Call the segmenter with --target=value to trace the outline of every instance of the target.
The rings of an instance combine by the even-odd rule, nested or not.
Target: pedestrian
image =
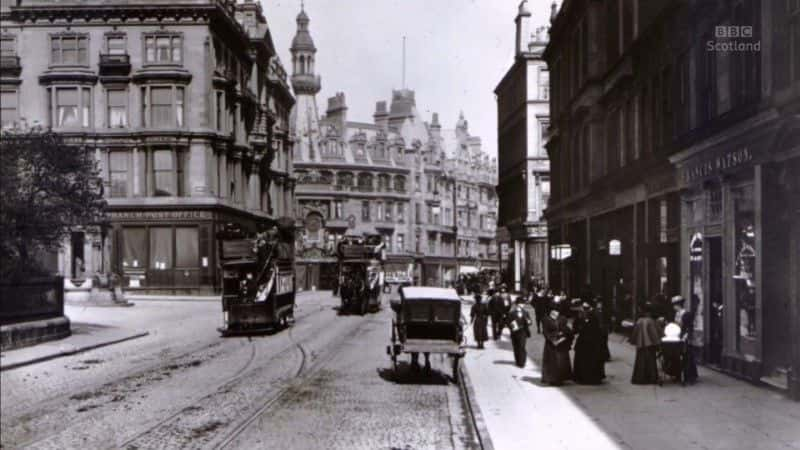
[[[524,307],[525,300],[524,297],[518,297],[514,305],[509,312],[507,317],[508,325],[510,331],[515,362],[518,367],[523,368],[527,359],[526,342],[530,335],[530,330],[531,320],[529,314]]]
[[[543,322],[543,330],[545,342],[542,360],[542,369],[541,382],[555,386],[563,384],[563,382],[572,378],[571,363],[569,353],[571,347],[573,334],[565,314],[568,304],[565,300],[555,300],[550,312]]]
[[[546,296],[546,292],[541,287],[538,292],[534,292],[533,296],[532,305],[534,309],[537,331],[538,335],[542,333],[542,322],[544,318],[547,313],[547,304],[548,300]]]
[[[603,343],[603,355],[604,361],[609,362],[611,359],[610,351],[608,343],[610,331],[609,326],[609,318],[605,311],[604,302],[601,297],[597,296],[594,300],[595,307],[594,314],[601,330]]]
[[[675,313],[674,322],[681,328],[680,338],[685,344],[686,349],[685,358],[683,365],[683,378],[686,383],[693,384],[697,381],[698,375],[694,347],[692,343],[695,313],[699,303],[699,298],[695,295],[692,296],[692,310],[685,310],[685,299],[679,295],[675,295],[671,300]]]
[[[631,380],[632,384],[656,384],[660,382],[657,364],[657,351],[660,344],[661,333],[654,317],[657,313],[656,309],[652,303],[647,303],[644,307],[645,314],[638,318],[634,326],[630,340],[631,343],[637,347],[634,368]]]
[[[581,384],[600,384],[605,377],[604,365],[606,360],[604,345],[603,333],[596,312],[589,302],[584,302],[578,317],[575,322],[574,330],[577,336],[574,348],[574,361],[573,370],[575,382]]]
[[[490,294],[489,306],[492,322],[493,339],[498,340],[502,334],[503,324],[505,313],[505,308],[503,303],[503,299],[500,293],[495,292],[493,289],[489,289],[489,296]]]
[[[488,306],[482,302],[482,298],[479,293],[474,295],[475,303],[471,309],[470,315],[473,328],[473,335],[479,349],[484,349],[484,342],[488,340],[488,332],[487,328],[488,324],[488,314],[489,316]]]

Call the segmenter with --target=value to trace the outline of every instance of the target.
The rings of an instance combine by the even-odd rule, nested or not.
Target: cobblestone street
[[[126,326],[142,327],[151,333],[146,337],[75,355],[2,372],[2,448],[221,448],[274,448],[276,442],[291,443],[290,448],[473,448],[475,439],[469,432],[458,389],[445,374],[448,365],[433,359],[434,371],[429,378],[411,372],[403,365],[396,376],[384,351],[389,338],[391,313],[388,308],[367,316],[337,316],[337,300],[327,292],[299,294],[295,326],[274,335],[250,338],[220,338],[216,330],[221,316],[217,302],[140,302],[131,309],[95,309],[94,314],[120,314]],[[73,312],[73,317],[91,318],[92,308]]]

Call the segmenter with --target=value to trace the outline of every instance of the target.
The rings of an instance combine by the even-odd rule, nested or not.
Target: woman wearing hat
[[[600,384],[605,377],[604,364],[605,364],[604,335],[596,314],[589,302],[584,302],[581,306],[580,316],[575,320],[575,331],[578,336],[575,343],[574,368],[574,380],[580,384]]]
[[[541,382],[556,386],[563,384],[563,382],[572,378],[572,371],[569,351],[571,347],[573,334],[568,324],[565,312],[569,307],[568,302],[556,296],[551,313],[543,319],[543,331],[545,342],[542,360],[542,371]]]
[[[645,312],[635,323],[630,340],[631,343],[636,346],[636,355],[634,368],[631,380],[632,384],[656,384],[660,381],[657,364],[657,350],[661,340],[661,333],[657,324],[653,316],[657,313],[653,304],[647,303],[644,308]]]
[[[479,349],[484,349],[484,342],[488,340],[488,332],[487,328],[488,324],[488,314],[489,316],[488,306],[482,302],[482,298],[480,294],[475,294],[474,298],[475,302],[471,309],[471,313],[470,314],[473,327],[473,335]]]

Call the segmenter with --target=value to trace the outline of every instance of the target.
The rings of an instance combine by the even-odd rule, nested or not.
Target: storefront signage
[[[690,261],[694,262],[698,262],[702,261],[703,247],[703,237],[701,233],[697,233],[693,235],[690,244]]]
[[[753,155],[750,149],[747,147],[723,153],[711,159],[704,160],[695,164],[687,166],[683,171],[682,176],[684,184],[690,184],[723,171],[728,170],[747,163],[753,161]]]
[[[205,211],[120,211],[116,212],[111,212],[111,220],[175,220],[198,219],[211,219],[212,217],[211,212]]]

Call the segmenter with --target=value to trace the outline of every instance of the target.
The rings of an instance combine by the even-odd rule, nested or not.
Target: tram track
[[[304,357],[295,375],[295,382],[279,390],[264,400],[260,406],[229,432],[212,448],[220,449],[236,448],[233,444],[259,419],[268,411],[280,401],[284,399],[292,390],[296,390],[310,383],[321,370],[341,352],[342,344],[362,332],[364,327],[371,323],[371,315],[362,318],[357,325],[346,333],[338,337],[334,343],[329,344],[328,351],[325,356],[310,363],[308,355],[302,345],[298,343],[298,348],[303,352]]]

